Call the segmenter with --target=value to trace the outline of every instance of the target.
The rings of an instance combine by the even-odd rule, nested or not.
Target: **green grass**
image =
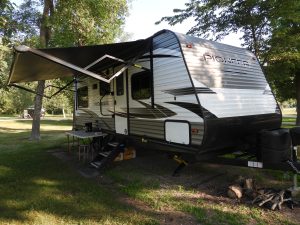
[[[56,158],[47,152],[47,150],[60,149],[66,149],[66,138],[63,131],[70,129],[70,121],[50,121],[44,120],[42,123],[42,139],[38,142],[32,142],[28,140],[30,134],[28,130],[29,122],[25,121],[8,121],[0,122],[0,224],[157,224],[156,220],[146,213],[131,207],[120,201],[116,193],[92,180],[86,179],[78,175],[78,173]]]
[[[296,118],[292,117],[283,117],[282,122],[296,122]]]
[[[219,200],[205,191],[203,192],[197,188],[192,188],[184,183],[182,184],[174,179],[170,178],[173,182],[162,180],[160,176],[163,174],[157,175],[150,174],[147,168],[143,169],[139,168],[139,173],[133,170],[126,169],[126,165],[109,170],[106,175],[112,178],[116,182],[115,186],[124,193],[133,198],[143,202],[156,211],[164,212],[170,210],[182,212],[193,216],[199,224],[212,225],[231,224],[229,225],[256,224],[297,224],[284,215],[271,211],[251,206],[238,203],[227,202],[223,200]],[[274,174],[268,170],[259,172],[260,171],[243,168],[239,168],[234,173],[248,177],[252,177],[262,185],[266,187],[274,186],[286,188],[286,186],[290,181],[284,180],[282,171]],[[203,174],[209,173],[214,174],[215,168],[209,169],[204,166],[200,168],[203,170]],[[226,175],[226,179],[230,179],[230,175]],[[226,170],[233,170],[231,167]],[[222,179],[218,182],[222,183]]]
[[[291,128],[295,127],[296,122],[296,118],[294,117],[287,117],[283,116],[282,121],[282,128]]]
[[[193,218],[197,224],[214,225],[229,224],[233,225],[244,224],[296,224],[288,217],[283,214],[266,210],[236,202],[229,202],[210,193],[208,188],[189,186],[185,179],[191,178],[193,183],[202,177],[222,172],[227,174],[218,178],[218,185],[225,181],[232,180],[238,175],[255,178],[260,184],[266,187],[274,186],[283,188],[291,178],[289,174],[264,170],[257,170],[244,168],[220,167],[209,166],[201,164],[197,167],[190,166],[186,168],[182,176],[178,178],[171,177],[171,172],[177,164],[168,164],[167,159],[161,160],[155,156],[144,163],[134,160],[130,160],[117,163],[98,179],[87,179],[80,176],[74,168],[51,155],[47,150],[66,149],[66,138],[64,132],[71,128],[72,121],[58,118],[42,119],[42,134],[40,142],[33,142],[29,141],[31,125],[31,120],[0,121],[0,224],[102,224],[107,225],[116,224],[136,224],[153,225],[160,224],[164,218],[157,216],[169,212],[180,212]],[[130,198],[133,204],[128,204],[123,197]],[[102,182],[102,178],[109,179],[109,184]],[[139,206],[135,201],[141,202],[144,206]]]

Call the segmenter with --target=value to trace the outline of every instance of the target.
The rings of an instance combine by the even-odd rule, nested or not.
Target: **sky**
[[[189,30],[187,29],[192,26],[191,20],[190,23],[179,24],[175,26],[171,26],[164,22],[158,25],[155,25],[155,22],[160,20],[164,16],[168,16],[173,15],[173,8],[184,8],[184,4],[188,0],[132,0],[129,12],[129,16],[126,20],[125,27],[125,31],[133,34],[133,38],[136,39],[146,38],[152,35],[158,31],[164,29],[169,29],[181,33],[185,33]]]
[[[125,31],[131,34],[130,40],[135,40],[142,39],[146,38],[163,29],[168,29],[180,33],[186,33],[193,25],[193,21],[194,20],[190,19],[182,24],[178,24],[174,26],[170,26],[165,21],[158,25],[155,25],[155,22],[160,20],[163,16],[170,16],[174,15],[173,10],[175,8],[184,9],[185,7],[184,3],[188,2],[190,0],[131,0],[131,4],[129,10],[129,17],[126,18]],[[225,38],[219,42],[240,47],[242,42],[239,39],[239,35],[235,34],[231,34]],[[13,0],[16,4],[20,4],[21,0]]]
[[[132,34],[131,40],[134,40],[146,38],[152,35],[158,31],[164,29],[168,29],[180,33],[185,33],[193,26],[194,22],[192,19],[190,19],[182,24],[176,24],[175,26],[171,26],[164,22],[160,23],[159,25],[155,25],[155,22],[160,20],[163,16],[170,16],[174,15],[173,10],[174,8],[185,9],[185,3],[190,0],[132,0],[131,6],[129,12],[129,16],[126,20],[125,27],[125,31]],[[231,34],[225,38],[221,42],[223,43],[240,47],[242,42],[239,39],[240,34]]]

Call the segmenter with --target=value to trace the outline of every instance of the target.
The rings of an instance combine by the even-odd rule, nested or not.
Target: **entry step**
[[[101,152],[98,154],[105,157],[109,157],[108,156],[111,152],[112,151],[109,151],[105,152]]]
[[[115,147],[114,148],[118,146],[120,144],[117,142],[109,142],[107,145],[111,147]]]
[[[99,168],[101,166],[102,162],[100,161],[96,161],[89,164],[96,168]]]

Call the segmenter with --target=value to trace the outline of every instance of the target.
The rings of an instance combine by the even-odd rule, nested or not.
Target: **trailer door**
[[[124,72],[115,79],[114,85],[115,105],[115,123],[116,133],[127,135],[128,135],[128,99],[127,97],[128,93],[125,87],[127,86],[127,78],[128,70],[125,71],[127,72]]]

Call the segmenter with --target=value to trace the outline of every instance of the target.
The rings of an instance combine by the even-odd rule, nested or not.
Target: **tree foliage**
[[[11,44],[11,40],[15,31],[14,27],[16,23],[14,19],[14,13],[15,7],[11,2],[7,0],[4,0],[0,2],[0,93],[2,98],[4,90],[1,89],[3,89],[5,85],[8,72],[8,70],[10,62],[10,55],[11,53],[10,48]]]
[[[297,100],[297,125],[300,125],[300,12],[300,1],[290,0],[287,4],[283,4],[275,9],[274,16],[271,20],[272,32],[272,36],[269,42],[270,49],[266,54],[267,61],[266,72],[279,100],[283,101],[291,98]]]
[[[0,3],[0,32],[1,44],[6,45],[10,43],[10,40],[14,34],[17,30],[17,24],[15,18],[14,20],[15,5],[8,0],[2,0]]]
[[[45,99],[44,102],[43,106],[47,111],[47,113],[54,114],[58,112],[62,113],[64,111],[68,112],[66,113],[71,113],[73,108],[73,97],[74,93],[72,87],[72,86],[66,89],[68,90],[63,93],[64,94],[59,94],[55,96],[50,99]],[[60,87],[65,84],[65,82],[69,81],[70,80],[64,81],[63,81],[59,79],[54,79],[56,80],[46,81],[45,95],[50,96],[51,96],[56,92],[58,91]]]
[[[61,47],[89,45],[113,42],[122,32],[122,28],[124,21],[128,9],[126,0],[45,0],[23,0],[19,6],[14,5],[12,0],[2,0],[0,4],[0,94],[1,98],[0,103],[1,108],[0,113],[19,113],[23,110],[22,107],[27,107],[33,105],[32,98],[28,99],[24,92],[11,88],[7,91],[4,87],[7,80],[12,56],[12,46],[22,44],[37,48],[46,47]],[[73,94],[70,92],[64,92],[50,100],[44,99],[43,105],[53,110],[63,105],[67,109],[71,109]],[[50,2],[54,5],[51,6],[52,14],[47,18],[43,18],[43,11],[45,2]],[[24,106],[16,107],[9,103],[9,99],[19,99],[25,103]],[[43,24],[47,39],[47,44],[42,44],[40,38],[40,30]],[[63,80],[59,81],[55,80],[53,84],[57,86],[63,86],[67,81]],[[46,89],[47,94],[55,90]]]
[[[127,13],[127,4],[126,0],[101,0],[103,1],[95,0],[65,0],[63,1],[57,1],[54,16],[50,22],[53,30],[53,35],[51,41],[50,40],[52,46],[77,46],[86,45],[107,43],[111,42],[120,34],[121,28],[124,22],[125,16]],[[74,7],[70,7],[71,4]]]
[[[261,57],[262,52],[266,51],[268,47],[266,44],[270,36],[271,32],[269,17],[274,7],[275,0],[269,0],[265,1],[259,0],[192,0],[184,5],[187,7],[184,9],[174,9],[175,15],[164,17],[158,22],[167,21],[170,25],[174,25],[192,17],[195,21],[195,25],[189,30],[187,34],[191,34],[196,36],[218,40],[231,33],[235,33],[239,31],[243,33],[242,39],[243,45],[253,51],[257,57]]]
[[[8,92],[0,89],[0,93],[1,97],[0,102],[0,114],[21,114],[23,111],[25,109],[32,105],[33,99],[33,95],[30,93],[26,91],[22,90],[12,89]]]
[[[268,64],[266,67],[267,74],[275,89],[280,100],[285,100],[291,98],[295,98],[296,94],[295,81],[296,74],[300,72],[300,5],[300,1],[289,1],[289,4],[279,7],[278,6],[276,10],[277,16],[270,22],[273,28],[272,37],[269,42],[270,50],[267,52]]]

